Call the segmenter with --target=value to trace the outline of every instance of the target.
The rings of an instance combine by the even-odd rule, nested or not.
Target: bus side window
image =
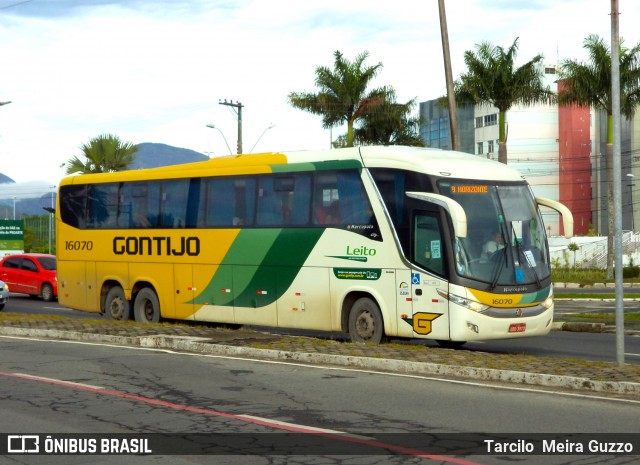
[[[257,215],[257,224],[261,226],[284,225],[305,225],[309,223],[310,201],[310,192],[311,180],[309,174],[286,174],[288,175],[265,176],[259,178],[259,187]]]
[[[60,215],[63,222],[73,227],[80,228],[84,228],[86,224],[87,185],[67,185],[60,188]]]
[[[235,194],[234,187],[234,183],[233,179],[227,178],[212,178],[207,181],[206,195],[207,197],[207,203],[206,222],[207,226],[222,226],[231,227],[234,223],[233,205],[234,206],[233,198]]]
[[[321,225],[328,224],[335,224],[339,223],[339,199],[335,176],[334,174],[325,172],[320,172],[315,174],[313,200],[313,223]]]
[[[189,180],[179,179],[180,180],[166,181],[162,182],[161,207],[161,227],[170,228],[182,228],[186,227],[186,215],[188,202]]]
[[[339,222],[343,224],[368,224],[370,220],[371,207],[363,187],[359,172],[354,170],[351,170],[337,173],[336,178],[340,202],[339,207]]]
[[[293,225],[305,225],[309,223],[309,218],[311,199],[311,177],[307,174],[300,174],[295,177],[295,183],[294,190],[292,191],[288,200],[290,212],[289,222]]]
[[[96,184],[89,186],[87,206],[88,212],[88,227],[99,229],[113,228],[117,226],[117,210],[119,197],[118,193],[119,187],[119,183],[108,183],[104,184]]]
[[[271,176],[262,176],[259,181],[257,212],[257,226],[268,226],[283,224],[283,207],[281,198],[274,190],[274,178]]]

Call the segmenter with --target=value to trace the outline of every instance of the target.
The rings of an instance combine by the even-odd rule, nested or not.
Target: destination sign
[[[451,185],[451,192],[455,194],[476,193],[488,193],[488,185]]]

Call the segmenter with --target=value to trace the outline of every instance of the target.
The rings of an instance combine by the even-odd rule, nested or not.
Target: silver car
[[[2,281],[0,281],[0,311],[3,310],[9,299],[9,287]]]

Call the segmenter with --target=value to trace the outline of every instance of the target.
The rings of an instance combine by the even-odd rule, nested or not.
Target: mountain
[[[159,143],[140,143],[135,157],[135,161],[129,166],[129,169],[151,168],[172,165],[203,161],[208,159],[207,155],[189,149],[181,148]]]
[[[15,181],[11,178],[1,173],[0,174],[0,184],[5,183],[15,183]]]
[[[203,154],[189,149],[181,148],[159,143],[139,143],[134,163],[129,166],[129,169],[151,168],[156,167],[188,163],[207,160],[207,156]],[[0,219],[11,219],[13,216],[13,209],[15,204],[16,214],[16,218],[21,218],[25,215],[42,215],[47,213],[42,207],[50,208],[52,201],[52,193],[43,193],[40,197],[24,198],[17,198],[14,203],[13,194],[9,196],[0,195]],[[10,183],[15,184],[14,180],[5,175],[0,173],[0,184],[5,183]],[[56,193],[53,193],[55,199]]]

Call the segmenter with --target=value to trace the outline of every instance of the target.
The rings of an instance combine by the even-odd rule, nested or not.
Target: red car
[[[53,300],[58,297],[56,263],[56,258],[54,255],[31,253],[4,256],[0,261],[0,278],[8,285],[11,292],[27,294],[34,296],[40,296],[43,300],[48,302]]]

